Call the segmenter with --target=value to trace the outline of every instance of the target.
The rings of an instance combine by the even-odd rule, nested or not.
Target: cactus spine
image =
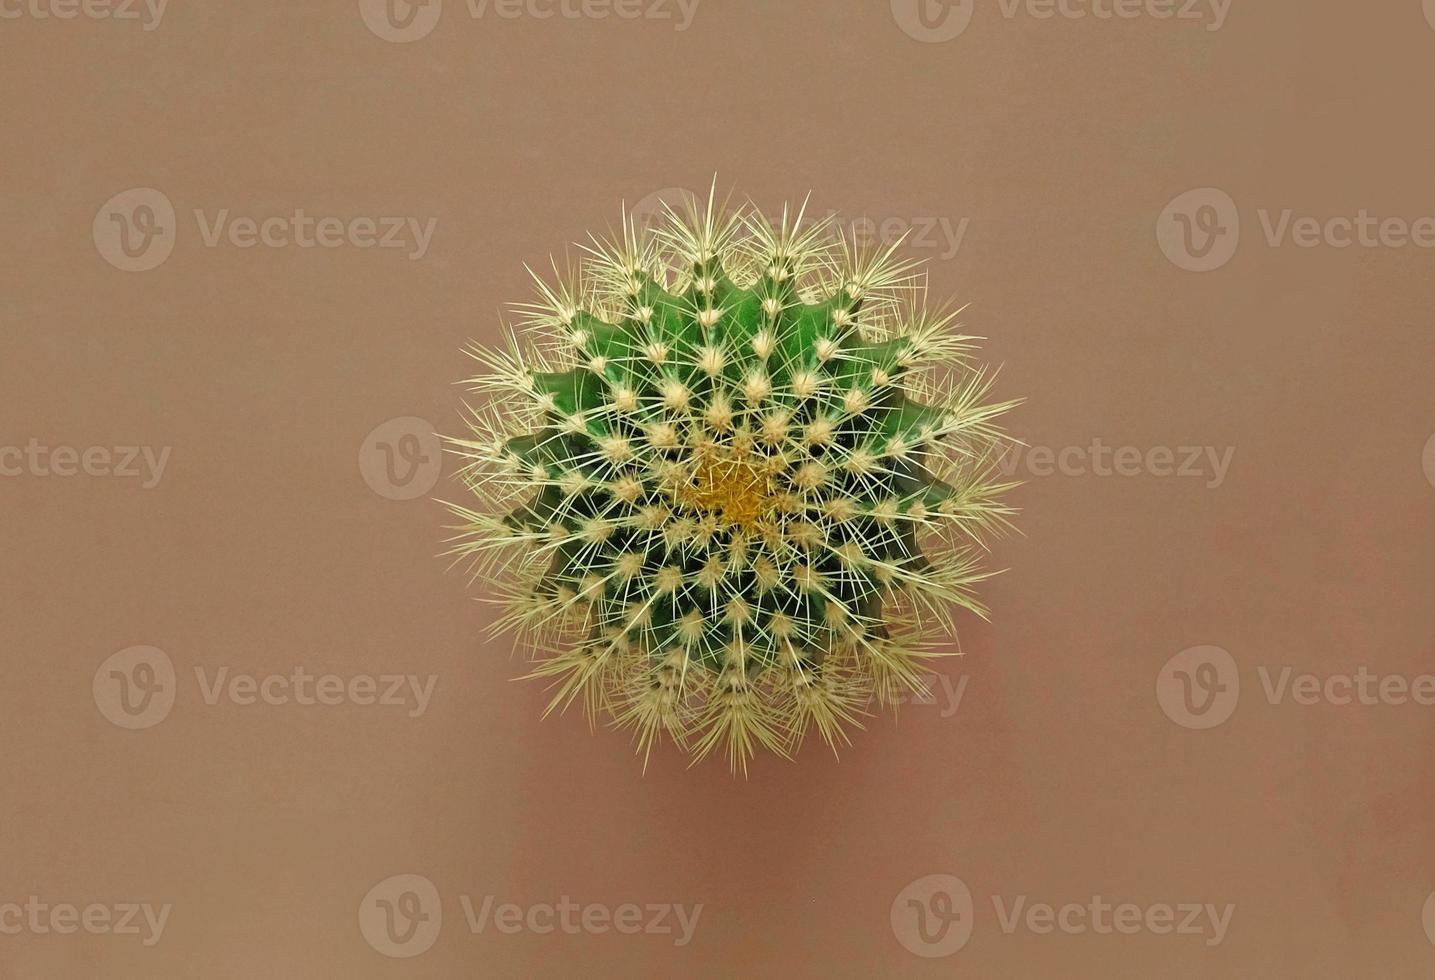
[[[825,223],[783,213],[775,222],[750,207],[723,212],[711,199],[683,217],[670,210],[652,232],[625,218],[620,235],[587,244],[576,274],[538,283],[538,300],[521,307],[506,350],[471,349],[485,370],[470,383],[482,397],[453,449],[466,458],[461,476],[479,503],[458,507],[452,553],[497,589],[506,611],[494,628],[517,630],[533,653],[533,675],[554,683],[549,710],[578,701],[632,730],[644,758],[662,733],[698,759],[719,748],[741,769],[759,746],[788,755],[811,729],[835,748],[873,699],[883,706],[923,687],[923,664],[952,627],[952,605],[983,614],[971,587],[985,576],[977,561],[985,535],[1008,525],[994,464],[1005,439],[993,421],[1014,403],[986,403],[993,375],[969,362],[971,338],[955,333],[955,314],[925,310],[925,280],[891,248],[860,250]]]

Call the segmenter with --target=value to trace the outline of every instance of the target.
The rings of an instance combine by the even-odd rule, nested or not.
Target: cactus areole
[[[993,375],[970,362],[971,338],[957,332],[954,313],[927,310],[925,278],[892,247],[861,250],[825,222],[714,207],[712,199],[682,215],[671,209],[649,230],[625,216],[620,234],[585,245],[576,269],[538,281],[538,300],[522,305],[506,348],[470,350],[481,364],[466,435],[452,440],[472,503],[449,506],[458,518],[452,550],[506,607],[497,628],[516,630],[535,663],[531,674],[553,683],[552,709],[579,700],[589,713],[631,728],[644,757],[661,734],[698,759],[719,748],[741,769],[759,747],[789,755],[810,730],[835,747],[873,704],[890,705],[924,688],[928,659],[949,650],[953,607],[984,613],[972,592],[984,537],[1008,525],[996,463],[1005,441],[993,420],[1013,404],[986,402]]]

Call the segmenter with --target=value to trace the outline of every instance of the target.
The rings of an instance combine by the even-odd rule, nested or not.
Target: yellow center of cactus
[[[772,485],[770,477],[762,463],[753,453],[737,450],[721,451],[715,448],[705,448],[697,454],[697,463],[691,484],[680,491],[679,498],[683,504],[718,515],[725,524],[750,527],[771,510]]]

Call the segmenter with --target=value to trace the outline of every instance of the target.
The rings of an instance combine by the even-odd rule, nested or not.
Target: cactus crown
[[[922,664],[951,626],[950,604],[983,613],[970,588],[983,577],[976,560],[984,535],[1007,525],[993,466],[1004,440],[993,419],[1015,403],[986,404],[993,375],[968,363],[971,339],[954,331],[955,314],[925,311],[925,281],[891,247],[864,251],[800,212],[771,220],[750,206],[723,213],[710,199],[683,217],[669,208],[652,231],[626,217],[618,237],[591,240],[575,273],[538,285],[538,300],[524,305],[506,350],[471,349],[485,369],[470,385],[485,397],[469,411],[469,435],[450,441],[466,461],[461,478],[482,504],[450,507],[459,519],[451,552],[496,586],[507,610],[494,628],[519,630],[534,653],[534,675],[555,682],[549,710],[578,700],[634,731],[644,757],[662,732],[699,759],[721,745],[736,770],[761,746],[786,754],[813,728],[834,748],[873,698],[885,705],[924,687]]]

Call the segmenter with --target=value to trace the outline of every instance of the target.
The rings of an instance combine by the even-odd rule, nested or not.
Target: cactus
[[[952,606],[985,615],[972,587],[986,576],[978,561],[986,535],[1009,526],[995,463],[1006,442],[994,420],[1015,403],[986,403],[994,375],[969,363],[972,339],[955,332],[956,313],[927,311],[925,278],[892,247],[859,248],[824,222],[785,209],[775,221],[750,206],[726,211],[710,198],[681,216],[670,208],[651,231],[624,215],[621,233],[586,244],[576,271],[537,281],[538,300],[522,305],[505,349],[470,348],[484,370],[468,383],[483,397],[467,411],[468,434],[449,443],[466,460],[460,476],[478,503],[449,506],[458,519],[450,553],[494,587],[505,609],[494,631],[516,630],[534,655],[532,675],[553,683],[550,711],[579,699],[589,713],[630,729],[644,759],[664,733],[697,761],[719,747],[743,771],[759,746],[788,756],[810,730],[836,749],[874,700],[887,706],[924,689],[924,666],[952,629]]]

